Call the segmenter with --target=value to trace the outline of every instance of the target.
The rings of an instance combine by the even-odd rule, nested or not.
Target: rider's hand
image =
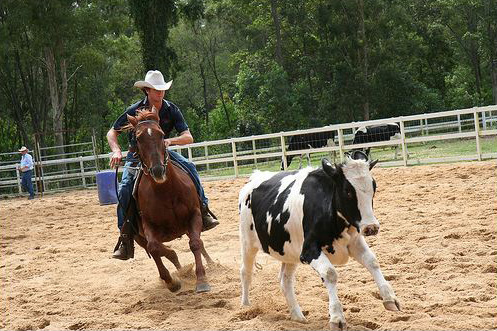
[[[112,154],[110,158],[110,162],[109,163],[111,168],[116,168],[114,167],[118,166],[122,159],[122,153],[119,149],[118,151],[112,153]]]
[[[166,149],[170,146],[171,146],[171,142],[170,139],[164,139],[163,142],[164,140],[164,145]]]

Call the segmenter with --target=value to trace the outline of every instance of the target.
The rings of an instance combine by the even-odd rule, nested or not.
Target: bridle
[[[145,163],[140,157],[139,151],[137,146],[137,150],[134,154],[134,156],[138,158],[140,161],[140,168],[146,176],[150,174],[150,167],[147,165]],[[136,131],[138,127],[140,124],[153,123],[160,127],[158,121],[154,120],[144,120],[139,122],[138,122],[134,129],[136,136]],[[164,161],[161,165],[165,173],[169,159],[169,154],[166,148],[164,152],[165,156]]]

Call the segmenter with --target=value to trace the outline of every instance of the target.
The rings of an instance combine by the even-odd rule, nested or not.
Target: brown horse
[[[164,133],[159,125],[159,117],[155,111],[139,110],[135,117],[127,115],[129,123],[125,129],[133,131],[136,137],[139,157],[141,161],[142,176],[137,179],[138,183],[136,194],[136,200],[140,215],[138,225],[139,233],[134,236],[135,241],[141,246],[153,257],[158,269],[160,278],[164,280],[169,290],[173,292],[179,290],[181,286],[180,282],[172,277],[160,258],[164,256],[172,262],[177,269],[181,268],[177,255],[174,250],[162,244],[180,237],[185,233],[189,238],[189,246],[195,258],[197,284],[196,282],[196,292],[205,292],[210,290],[202,260],[202,254],[209,264],[213,262],[207,253],[200,238],[202,223],[200,200],[195,186],[188,173],[170,160],[168,152],[163,143]]]

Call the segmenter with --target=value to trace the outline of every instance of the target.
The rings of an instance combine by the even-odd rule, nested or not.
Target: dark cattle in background
[[[372,126],[362,127],[357,130],[354,134],[353,144],[359,144],[375,142],[387,141],[391,139],[394,135],[400,134],[400,128],[399,124],[395,123],[391,123],[387,124],[384,124]],[[365,151],[368,156],[370,152],[370,148],[369,147]]]
[[[321,169],[307,168],[297,171],[273,173],[256,171],[239,193],[240,231],[242,262],[240,271],[242,286],[242,305],[249,305],[249,291],[256,254],[261,250],[282,262],[280,274],[280,285],[287,302],[292,319],[302,322],[306,320],[296,299],[294,287],[295,271],[300,263],[309,264],[319,275],[328,291],[330,323],[332,329],[346,329],[342,306],[337,295],[337,274],[334,265],[345,264],[351,256],[366,268],[372,275],[379,289],[379,294],[386,309],[395,311],[400,309],[399,303],[392,288],[382,274],[376,257],[365,241],[363,235],[375,235],[379,229],[379,223],[373,212],[373,197],[377,186],[370,172],[376,161],[370,163],[363,152],[357,151],[351,153],[352,158],[347,157],[344,164],[333,165],[327,160],[323,158]]]
[[[335,131],[328,131],[324,132],[318,132],[305,134],[295,135],[290,138],[289,143],[287,150],[288,151],[303,150],[313,148],[319,148],[327,146],[329,141],[333,142],[335,137]],[[287,167],[290,165],[292,160],[296,155],[286,155]],[[302,161],[302,154],[300,157],[300,165]],[[281,170],[285,169],[283,168],[283,161],[281,165]],[[311,162],[308,160],[309,164]]]

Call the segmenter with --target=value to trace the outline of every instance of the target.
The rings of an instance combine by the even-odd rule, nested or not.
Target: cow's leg
[[[358,235],[349,245],[349,251],[351,256],[361,264],[366,267],[373,277],[379,289],[380,294],[383,300],[384,307],[388,310],[396,311],[400,310],[400,305],[390,284],[386,280],[383,275],[375,255],[366,242],[362,235]]]
[[[252,277],[253,268],[255,261],[255,259],[258,249],[255,245],[258,239],[252,222],[251,211],[243,206],[240,215],[240,225],[239,232],[240,230],[241,253],[241,260],[240,274],[242,291],[241,304],[247,306],[250,304],[249,299],[249,293]]]
[[[346,329],[346,324],[343,312],[342,306],[337,295],[337,279],[338,275],[334,267],[322,251],[317,258],[310,261],[310,265],[317,271],[328,291],[329,299],[329,304],[330,326],[332,330],[342,330]]]
[[[242,291],[241,304],[246,306],[250,305],[249,296],[249,291],[252,279],[253,267],[255,262],[255,258],[258,250],[257,248],[242,247],[242,261],[240,270]]]
[[[149,228],[146,223],[146,221],[143,221],[143,227],[146,243],[146,249],[154,260],[157,266],[159,272],[160,278],[164,280],[168,289],[172,292],[178,291],[181,287],[181,283],[176,279],[172,277],[167,269],[162,262],[161,257],[164,253],[164,250],[172,250],[165,247],[160,241],[156,239],[153,229]]]
[[[196,285],[196,293],[207,292],[211,290],[210,286],[208,283],[204,266],[202,260],[202,252],[205,251],[202,240],[200,239],[200,235],[202,227],[202,222],[200,212],[191,220],[189,228],[189,232],[187,234],[189,238],[189,246],[194,255],[196,268],[195,272],[197,280]]]
[[[296,299],[294,288],[294,277],[297,266],[297,264],[282,263],[281,267],[280,276],[280,286],[283,293],[287,302],[292,320],[295,320],[301,322],[307,322]]]

